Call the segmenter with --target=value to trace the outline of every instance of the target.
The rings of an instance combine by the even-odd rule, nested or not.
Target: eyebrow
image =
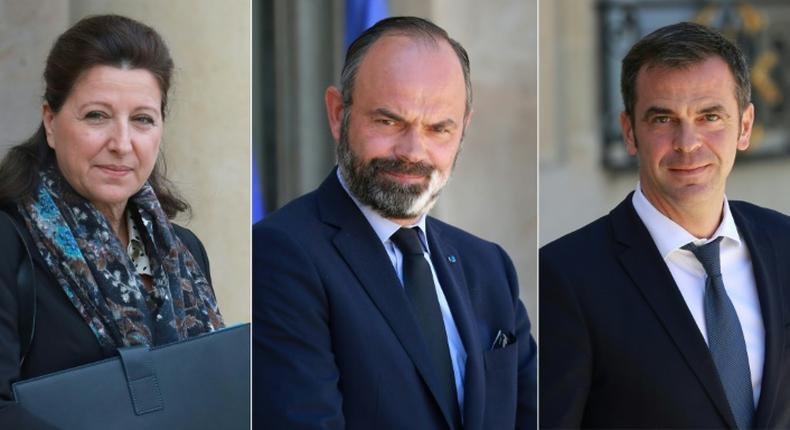
[[[112,109],[112,104],[102,101],[95,100],[91,100],[80,105],[78,107],[79,110],[82,110],[91,105],[98,105],[103,107],[107,109]],[[151,106],[143,104],[135,107],[133,111],[144,110],[153,112],[160,116],[161,113],[159,108],[152,105]]]
[[[93,100],[80,104],[78,107],[79,110],[85,109],[87,107],[93,105],[98,105],[108,109],[112,107],[110,104],[105,102]]]
[[[371,116],[379,115],[384,116],[393,120],[400,122],[406,122],[405,118],[385,108],[377,108],[371,111]],[[432,124],[429,124],[430,127],[435,128],[441,127],[444,128],[453,128],[457,126],[456,122],[449,118],[447,118]]]
[[[647,109],[643,115],[642,120],[646,120],[655,115],[666,115],[675,113],[670,109],[656,106],[652,106]]]
[[[451,129],[456,128],[457,125],[456,122],[449,118],[430,125],[430,127],[435,128],[444,128]]]
[[[717,104],[702,109],[697,113],[700,114],[709,114],[711,113],[724,114],[728,116],[728,114],[726,110],[723,105]]]
[[[405,118],[385,108],[376,108],[371,112],[371,116],[381,115],[396,121],[405,122]]]
[[[670,115],[675,113],[670,109],[657,106],[650,106],[645,112],[643,116],[643,120],[646,120],[655,115]],[[696,112],[697,115],[714,113],[727,115],[726,109],[720,104],[715,104],[710,106],[702,108]]]

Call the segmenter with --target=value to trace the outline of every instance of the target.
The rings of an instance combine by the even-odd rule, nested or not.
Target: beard
[[[339,170],[352,194],[362,203],[370,207],[384,217],[392,219],[414,219],[426,214],[434,205],[441,191],[450,179],[450,173],[443,174],[432,165],[422,162],[411,162],[396,158],[374,158],[366,162],[360,159],[351,149],[348,139],[348,116],[344,115],[339,141],[336,148]],[[424,177],[420,183],[401,183],[388,177],[388,173],[401,174]]]

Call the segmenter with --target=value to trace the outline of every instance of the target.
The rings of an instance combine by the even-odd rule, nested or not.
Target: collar
[[[350,191],[338,167],[336,170],[337,177],[342,187],[362,213],[382,243],[385,244],[389,241],[391,236],[402,227],[408,228],[419,227],[421,234],[419,235],[425,250],[429,250],[427,243],[427,229],[426,216],[424,213],[413,225],[403,226],[392,221],[384,217],[369,206],[362,204]]]
[[[716,230],[710,238],[696,238],[682,227],[656,209],[647,199],[641,191],[641,185],[638,181],[632,197],[632,203],[638,215],[648,230],[661,255],[665,260],[674,251],[691,242],[700,245],[707,243],[720,236],[724,236],[724,241],[729,241],[737,246],[741,246],[741,240],[726,197],[724,196],[722,221]]]

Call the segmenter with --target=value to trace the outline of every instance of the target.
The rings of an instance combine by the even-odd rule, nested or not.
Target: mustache
[[[382,171],[401,174],[421,176],[429,176],[436,170],[434,166],[423,162],[410,162],[395,158],[374,158],[368,162],[369,169],[373,171]]]

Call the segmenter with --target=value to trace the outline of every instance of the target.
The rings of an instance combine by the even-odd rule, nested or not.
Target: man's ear
[[[741,116],[740,127],[740,134],[738,138],[737,149],[742,150],[746,150],[750,144],[750,137],[753,129],[754,121],[754,106],[750,103]]]
[[[637,146],[635,137],[633,124],[629,115],[623,110],[620,114],[619,119],[622,132],[626,149],[629,155],[633,156],[637,155]]]
[[[341,90],[333,86],[329,86],[325,92],[325,102],[328,120],[331,132],[335,141],[338,142],[340,138],[340,133],[342,125],[343,111],[343,102]]]

